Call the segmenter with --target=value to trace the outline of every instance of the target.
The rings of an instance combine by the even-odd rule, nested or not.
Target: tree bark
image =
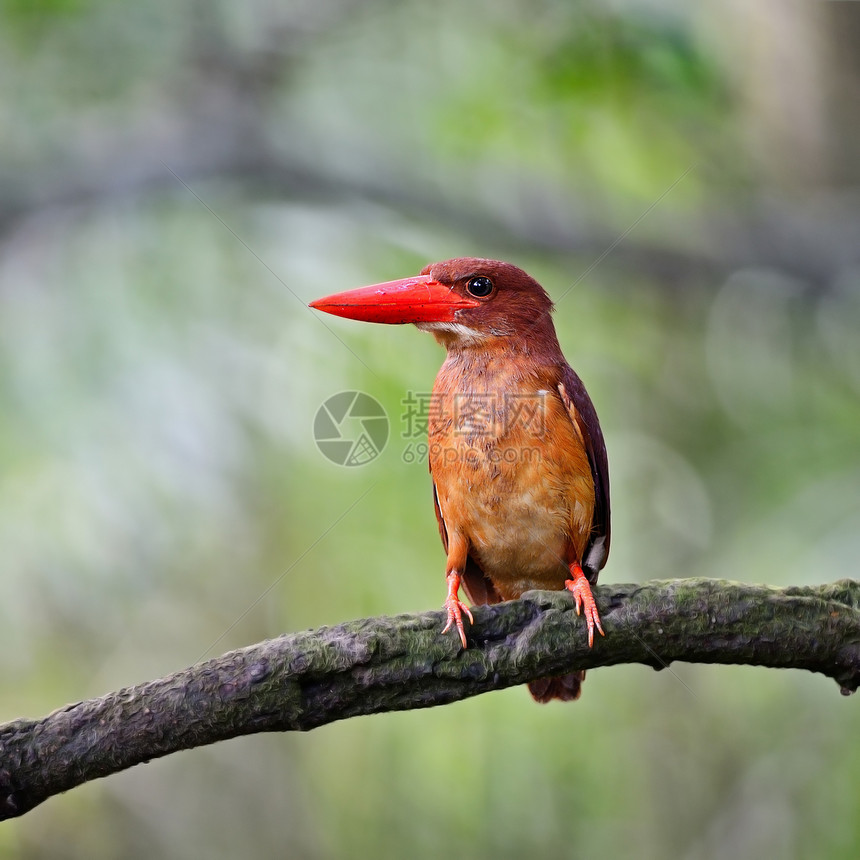
[[[305,730],[352,716],[440,705],[550,675],[623,663],[643,663],[660,670],[674,661],[807,669],[833,678],[846,696],[860,686],[860,582],[845,580],[825,585],[777,588],[717,580],[693,579],[599,586],[594,592],[606,634],[588,649],[583,620],[574,614],[571,596],[564,592],[528,592],[521,600],[475,609],[467,651],[461,649],[457,635],[441,635],[442,612],[358,620],[328,628],[286,635],[222,655],[166,677],[64,707],[38,720],[21,719],[0,726],[0,820],[21,815],[55,794],[169,753],[255,732]]]

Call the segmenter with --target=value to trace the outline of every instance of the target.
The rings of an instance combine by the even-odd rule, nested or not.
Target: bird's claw
[[[605,636],[590,585],[579,565],[572,571],[574,578],[565,581],[565,587],[574,595],[576,615],[580,615],[583,609],[588,631],[588,640],[589,648],[593,647],[595,626],[602,636]]]
[[[474,624],[472,615],[468,607],[459,600],[458,594],[461,580],[460,575],[453,569],[446,576],[448,592],[444,607],[447,613],[447,623],[443,630],[443,634],[454,626],[458,631],[463,648],[467,649],[467,643],[462,616],[463,611],[468,616],[470,624]]]
[[[463,648],[467,649],[467,643],[462,616],[463,611],[468,616],[470,624],[474,623],[473,617],[468,607],[456,597],[449,597],[445,603],[445,608],[447,612],[447,623],[442,632],[444,634],[454,625],[458,631]]]

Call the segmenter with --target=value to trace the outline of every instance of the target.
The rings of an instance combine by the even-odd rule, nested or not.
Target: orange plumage
[[[590,586],[606,562],[611,534],[607,453],[596,413],[582,383],[562,355],[551,318],[552,302],[540,285],[519,268],[506,263],[474,258],[462,258],[429,265],[419,276],[333,296],[311,305],[344,316],[383,322],[413,322],[432,333],[448,352],[434,386],[429,422],[429,457],[437,517],[446,555],[448,629],[455,626],[466,648],[463,614],[472,617],[457,595],[461,583],[472,603],[491,603],[516,598],[529,589],[569,589],[585,613],[590,645],[595,627],[603,634]],[[528,684],[537,701],[578,698],[584,671]]]

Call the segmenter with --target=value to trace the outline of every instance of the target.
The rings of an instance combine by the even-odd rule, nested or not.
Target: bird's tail
[[[528,689],[534,699],[540,703],[546,703],[554,699],[565,701],[570,701],[578,699],[581,693],[581,686],[585,678],[585,671],[581,670],[561,676],[542,678],[528,683]]]

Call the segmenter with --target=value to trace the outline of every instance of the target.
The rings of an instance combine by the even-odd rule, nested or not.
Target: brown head
[[[549,340],[557,344],[550,315],[553,305],[546,291],[524,271],[509,263],[478,258],[457,258],[427,265],[418,276],[370,286],[334,295],[311,302],[311,307],[340,316],[359,320],[386,323],[413,323],[423,330],[431,331],[447,348],[478,346],[499,339],[521,342]]]

